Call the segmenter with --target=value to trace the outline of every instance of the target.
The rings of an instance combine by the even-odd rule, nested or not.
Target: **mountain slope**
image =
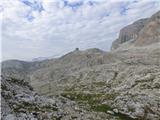
[[[99,114],[99,113],[86,110],[79,108],[79,107],[75,102],[63,97],[48,97],[40,95],[36,92],[33,91],[31,86],[26,82],[25,81],[13,78],[7,77],[2,76],[1,79],[2,86],[1,97],[1,108],[2,112],[1,115],[2,120],[61,120],[80,119],[88,120],[91,119],[97,119],[97,120],[102,117],[105,119],[110,118],[115,119],[114,115],[113,117],[109,115]]]

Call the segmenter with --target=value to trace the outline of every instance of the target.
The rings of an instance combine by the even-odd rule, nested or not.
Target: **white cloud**
[[[77,47],[84,49],[88,48],[95,47],[101,48],[105,50],[109,50],[111,43],[117,36],[120,29],[128,24],[129,24],[140,18],[148,17],[158,10],[160,6],[160,1],[154,0],[140,0],[137,2],[133,2],[136,0],[98,0],[100,1],[91,0],[97,3],[92,5],[86,1],[81,5],[75,3],[84,1],[82,0],[68,0],[69,3],[73,3],[75,9],[73,9],[73,6],[68,6],[61,0],[41,0],[44,10],[39,12],[31,7],[26,5],[18,0],[5,0],[3,3],[3,9],[2,30],[2,41],[3,59],[9,59],[13,58],[20,59],[29,60],[35,57],[61,55],[72,50]],[[35,18],[31,21],[27,21],[30,19],[27,16]],[[122,7],[126,7],[126,11],[123,11]],[[33,4],[35,0],[30,0]]]

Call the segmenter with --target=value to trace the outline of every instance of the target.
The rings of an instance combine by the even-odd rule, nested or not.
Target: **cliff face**
[[[145,26],[140,32],[138,37],[135,42],[136,47],[137,46],[141,46],[150,45],[150,44],[160,42],[160,11],[158,12],[151,17],[148,22]]]
[[[139,20],[132,24],[120,30],[119,38],[113,42],[111,49],[116,49],[122,45],[127,42],[130,42],[131,40],[131,45],[138,46],[142,46],[151,45],[152,43],[156,43],[160,41],[160,11],[158,12],[152,16],[150,17],[152,18],[144,19]]]
[[[45,60],[40,62],[8,61],[2,63],[2,75],[9,77],[2,78],[2,102],[4,103],[3,112],[3,118],[13,117],[26,119],[33,118],[40,120],[39,117],[44,117],[44,113],[46,114],[49,120],[53,117],[53,119],[68,120],[76,119],[91,120],[89,119],[100,120],[120,120],[159,120],[160,118],[160,76],[160,47],[159,36],[160,26],[159,22],[160,18],[158,12],[150,18],[133,23],[131,26],[128,26],[121,31],[120,39],[116,40],[120,43],[118,48],[109,52],[102,51],[96,48],[83,51],[79,50],[76,50],[56,59]],[[32,87],[37,92],[44,95],[44,96],[38,94],[32,91]],[[31,86],[25,82],[30,82]],[[22,78],[25,80],[17,79],[17,78]],[[125,44],[130,41],[129,45]]]
[[[140,20],[139,20],[130,25],[127,26],[120,30],[119,36],[118,39],[113,42],[112,45],[111,49],[115,49],[117,48],[122,44],[128,41],[137,39],[138,36],[140,31],[141,31],[146,24],[148,20],[149,19],[142,19]]]

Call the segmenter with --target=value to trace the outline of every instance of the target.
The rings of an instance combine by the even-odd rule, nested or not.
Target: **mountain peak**
[[[138,46],[144,46],[159,42],[160,42],[160,11],[159,11],[151,17],[148,21],[146,25],[144,27],[139,33],[139,35],[135,42],[135,45]]]
[[[139,20],[130,25],[127,26],[120,30],[119,38],[115,40],[112,44],[112,45],[111,49],[115,49],[119,48],[122,44],[128,42],[128,41],[132,41],[131,45],[137,46],[141,46],[152,45],[150,44],[160,42],[160,11],[158,11],[158,12],[151,16],[150,18],[142,19]],[[123,47],[125,47],[124,45]]]

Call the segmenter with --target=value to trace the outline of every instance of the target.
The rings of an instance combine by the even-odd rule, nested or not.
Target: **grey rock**
[[[142,19],[137,21],[132,24],[127,26],[120,30],[119,37],[119,38],[115,40],[112,44],[112,48],[110,49],[116,49],[122,44],[128,41],[137,39],[138,36],[140,31],[141,31],[146,24],[148,20],[147,17],[146,19]]]
[[[15,115],[11,114],[7,115],[4,119],[5,120],[15,120],[16,119]]]

